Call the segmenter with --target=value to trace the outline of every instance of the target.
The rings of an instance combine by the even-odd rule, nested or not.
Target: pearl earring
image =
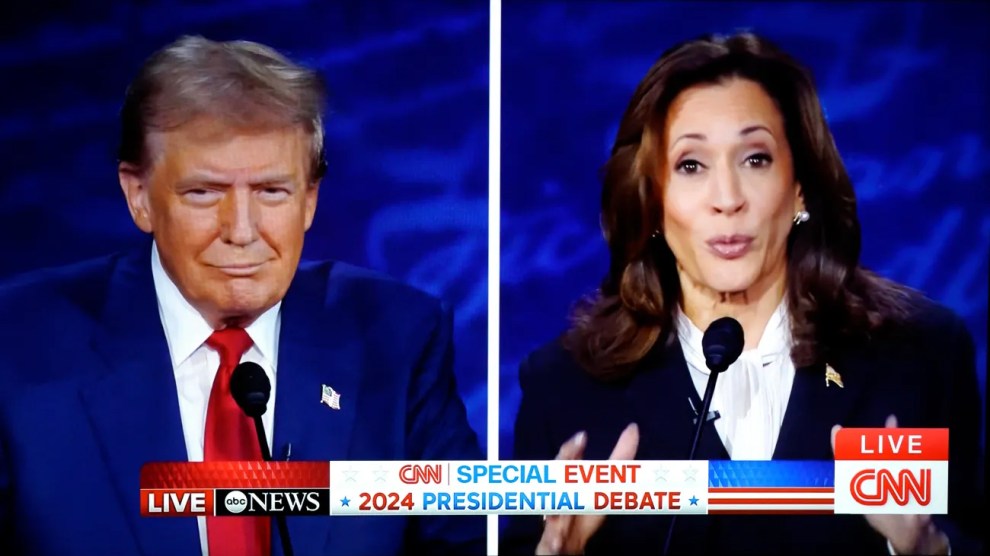
[[[806,222],[810,219],[810,215],[806,210],[801,210],[796,213],[793,220],[794,224],[797,225]]]

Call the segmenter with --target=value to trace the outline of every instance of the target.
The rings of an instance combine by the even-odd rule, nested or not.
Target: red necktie
[[[204,461],[245,461],[262,459],[253,420],[245,415],[231,395],[229,386],[231,374],[252,342],[246,331],[240,328],[227,328],[213,333],[205,343],[219,352],[220,366],[211,390],[206,417],[204,447]],[[267,556],[270,552],[270,517],[206,517],[209,556]]]

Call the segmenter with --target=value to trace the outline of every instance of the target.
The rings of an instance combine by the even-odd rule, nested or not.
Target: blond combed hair
[[[317,181],[325,173],[323,119],[324,115],[325,87],[318,73],[294,62],[267,45],[244,40],[217,42],[198,36],[184,36],[153,54],[144,64],[136,77],[128,87],[121,113],[121,133],[118,160],[146,171],[154,157],[149,138],[153,132],[175,129],[199,117],[215,118],[232,127],[266,127],[300,126],[310,138],[310,181]]]

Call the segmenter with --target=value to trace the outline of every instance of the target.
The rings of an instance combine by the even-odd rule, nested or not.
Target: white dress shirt
[[[180,414],[188,461],[203,462],[206,412],[212,386],[220,365],[219,354],[205,343],[214,330],[199,313],[182,295],[162,266],[157,247],[154,243],[152,249],[152,271],[160,315],[168,346],[175,377]],[[260,316],[245,329],[253,343],[240,361],[256,362],[264,369],[272,385],[271,398],[267,411],[262,417],[268,444],[271,450],[274,419],[275,381],[280,323],[280,302]],[[205,517],[197,517],[202,554],[208,556],[208,549]]]
[[[776,445],[793,383],[795,368],[790,356],[792,342],[786,305],[783,301],[771,317],[756,348],[744,351],[736,362],[718,377],[710,410],[719,412],[720,417],[713,422],[731,460],[771,460]],[[699,397],[703,399],[710,372],[705,363],[701,342],[703,333],[679,310],[675,319],[678,338]]]

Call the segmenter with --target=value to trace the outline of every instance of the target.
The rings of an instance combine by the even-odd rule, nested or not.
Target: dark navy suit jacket
[[[139,470],[146,461],[186,461],[176,388],[152,279],[150,247],[68,267],[36,272],[0,287],[0,554],[198,554],[200,545],[195,518],[141,518],[139,508]],[[456,388],[452,371],[451,317],[437,299],[388,279],[343,263],[302,264],[283,300],[272,455],[278,460],[291,442],[293,461],[432,459],[483,459]],[[300,556],[328,554],[484,553],[484,517],[384,517],[288,517],[288,526],[295,553]],[[321,384],[329,384],[342,394],[338,412],[319,403]],[[280,554],[280,543],[273,538],[273,554]]]
[[[946,309],[919,299],[912,322],[887,340],[841,346],[829,362],[841,377],[845,388],[826,387],[823,366],[798,368],[773,460],[831,460],[830,430],[835,423],[850,427],[884,427],[886,416],[896,414],[901,427],[950,427],[950,471],[949,518],[937,521],[949,533],[953,554],[980,553],[983,508],[983,474],[980,437],[981,417],[972,341],[961,320]],[[702,407],[677,340],[670,338],[657,344],[630,380],[603,384],[586,373],[556,341],[531,354],[520,367],[522,399],[515,425],[514,459],[553,459],[562,443],[578,431],[588,431],[585,459],[607,459],[621,431],[631,422],[637,422],[641,434],[637,460],[688,460],[694,429],[692,407]],[[676,521],[670,553],[753,554],[888,554],[885,540],[871,529],[863,516],[683,516]],[[668,516],[609,516],[587,547],[587,554],[660,554],[669,528]],[[532,554],[542,529],[540,517],[524,516],[509,518],[499,552]],[[722,460],[730,459],[714,427],[707,425],[695,459]]]

